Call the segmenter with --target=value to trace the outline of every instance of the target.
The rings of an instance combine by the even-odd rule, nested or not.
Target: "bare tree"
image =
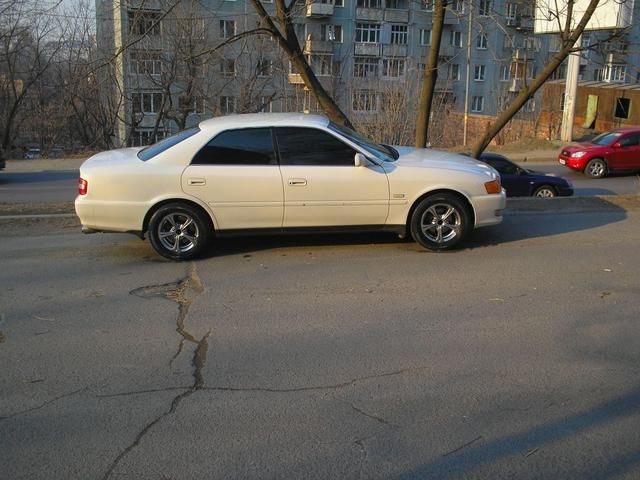
[[[472,156],[477,157],[482,153],[492,140],[508,123],[546,81],[570,54],[575,51],[579,51],[581,47],[573,48],[582,34],[587,24],[595,12],[600,0],[590,0],[589,4],[576,27],[572,29],[574,18],[574,12],[575,0],[568,0],[566,8],[566,18],[560,34],[561,42],[560,49],[546,64],[543,69],[529,84],[525,84],[518,94],[505,109],[486,129],[482,137],[473,145]],[[560,18],[560,11],[556,10],[553,14]]]
[[[273,19],[259,0],[250,0],[261,20],[263,28],[275,39],[286,54],[294,70],[299,73],[305,85],[313,94],[327,116],[334,122],[351,127],[351,122],[327,91],[315,74],[304,55],[294,28],[293,20],[298,4],[298,0],[292,0],[287,6],[284,0],[275,0],[275,15]]]
[[[447,5],[447,0],[435,0],[434,10],[432,18],[432,38],[431,45],[428,51],[426,64],[423,77],[420,94],[417,112],[415,142],[415,146],[421,148],[426,147],[428,139],[428,132],[434,93],[438,76],[438,65],[439,55],[445,16],[445,9]]]

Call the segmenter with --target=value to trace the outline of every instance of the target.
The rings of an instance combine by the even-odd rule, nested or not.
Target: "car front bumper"
[[[503,187],[501,194],[491,194],[474,197],[472,199],[472,203],[474,207],[475,221],[475,228],[495,225],[501,223],[503,218],[502,215],[506,205],[506,192]]]
[[[585,157],[577,158],[573,158],[568,156],[560,155],[558,157],[558,162],[566,167],[576,171],[580,171],[580,172],[584,171],[587,160]]]

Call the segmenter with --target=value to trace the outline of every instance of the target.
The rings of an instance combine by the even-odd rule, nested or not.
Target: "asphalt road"
[[[0,470],[2,479],[201,479],[205,478],[488,479],[636,479],[640,477],[640,416],[639,257],[640,209],[602,202],[601,208],[511,213],[502,225],[477,232],[467,249],[437,255],[384,235],[256,239],[219,243],[208,258],[189,263],[171,263],[156,256],[147,243],[127,235],[82,235],[60,223],[44,229],[22,222],[0,238]]]
[[[28,172],[8,170],[0,173],[0,202],[61,202],[72,201],[77,193],[78,170],[52,170]],[[587,178],[582,174],[570,170],[558,164],[550,162],[528,162],[520,164],[528,168],[569,178],[575,186],[575,196],[615,195],[640,194],[640,176],[633,174],[618,174],[607,178],[595,180]]]

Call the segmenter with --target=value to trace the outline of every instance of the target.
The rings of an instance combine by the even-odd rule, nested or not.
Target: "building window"
[[[382,4],[382,0],[357,0],[357,7],[362,8],[381,8]]]
[[[479,5],[479,15],[482,16],[486,16],[490,15],[491,11],[491,0],[480,0]]]
[[[485,71],[486,73],[485,65],[476,65],[474,69],[474,80],[477,81],[484,81],[485,79]]]
[[[434,10],[435,0],[421,0],[422,4],[422,9],[426,11],[430,11],[430,12]]]
[[[230,96],[220,96],[220,109],[222,114],[228,114],[236,112],[236,97]]]
[[[168,132],[161,130],[157,130],[155,135],[153,129],[135,129],[132,140],[134,146],[146,146],[154,144],[168,136]]]
[[[604,73],[603,69],[599,68],[595,68],[593,74],[593,80],[596,81],[603,81],[604,77]]]
[[[379,43],[380,39],[380,33],[381,27],[379,24],[367,23],[356,23],[356,36],[355,41],[362,43]]]
[[[269,113],[273,111],[273,97],[271,96],[261,96],[260,101],[260,106],[258,110],[259,112],[264,113]]]
[[[605,68],[605,74],[604,72],[605,81],[610,82],[620,83],[625,82],[626,74],[626,65],[621,65],[606,65]]]
[[[379,58],[363,57],[354,57],[354,65],[353,76],[357,78],[377,78],[379,74]]]
[[[137,92],[132,95],[132,108],[134,113],[153,114],[160,113],[162,106],[163,94],[160,92]]]
[[[614,116],[621,119],[628,119],[630,111],[631,103],[631,99],[622,97],[617,97],[616,102]]]
[[[478,113],[483,111],[484,109],[484,97],[482,96],[473,96],[472,99],[472,104],[471,111],[474,112]]]
[[[406,45],[408,41],[408,25],[391,25],[391,44]]]
[[[193,113],[201,115],[206,113],[206,102],[204,98],[205,97],[197,97],[193,99],[193,103],[192,108]]]
[[[453,0],[451,3],[451,10],[456,12],[459,13],[464,13],[464,1],[462,0]]]
[[[563,92],[560,97],[560,102],[559,109],[560,111],[564,111],[565,104],[566,94]]]
[[[485,33],[481,33],[477,35],[476,42],[476,48],[480,50],[485,50],[489,47],[487,47],[488,43],[487,37]]]
[[[344,0],[334,0],[334,6],[337,7],[344,7]]]
[[[450,31],[450,33],[449,44],[456,47],[461,47],[462,45],[462,35],[460,31]]]
[[[387,0],[386,3],[386,8],[391,9],[400,9],[404,10],[408,8],[407,1],[408,0]]]
[[[460,80],[460,71],[459,64],[448,64],[447,75],[447,79],[456,81]]]
[[[405,59],[391,58],[393,59],[383,59],[383,69],[382,76],[388,78],[398,78],[404,76],[405,72]]]
[[[236,71],[235,68],[235,59],[222,59],[221,63],[220,64],[220,71],[223,76],[235,76]]]
[[[537,111],[536,110],[536,102],[534,98],[531,98],[523,105],[522,110],[525,112],[529,112],[529,113]]]
[[[129,71],[131,74],[150,75],[160,75],[162,68],[161,53],[158,51],[132,51],[130,55]]]
[[[159,11],[135,10],[130,10],[128,13],[128,19],[129,33],[133,35],[146,35],[157,36],[161,34],[161,20],[162,16]]]
[[[270,77],[273,73],[273,61],[269,59],[263,59],[259,59],[256,65],[256,75],[259,77]]]
[[[338,43],[343,43],[343,35],[342,26],[340,25],[323,24],[321,27],[321,41],[330,41]]]
[[[420,45],[423,46],[427,46],[431,45],[432,35],[431,30],[424,29],[420,29]]]
[[[233,37],[236,33],[236,24],[234,20],[220,20],[219,24],[220,26],[220,38],[227,39]]]
[[[505,18],[507,26],[516,26],[517,16],[518,4],[514,3],[505,3]]]
[[[501,68],[500,77],[500,81],[509,81],[511,77],[510,76],[510,66],[508,65],[502,65]]]
[[[353,111],[358,112],[374,112],[378,110],[378,93],[374,91],[370,90],[354,90],[352,97],[352,107]]]
[[[307,60],[312,69],[317,76],[328,76],[332,74],[332,55],[314,54],[308,56]]]

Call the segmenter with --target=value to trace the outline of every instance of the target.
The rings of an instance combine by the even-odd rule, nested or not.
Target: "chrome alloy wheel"
[[[450,241],[460,234],[462,229],[462,218],[460,213],[457,209],[450,205],[445,203],[438,203],[431,206],[423,212],[420,224],[422,232],[429,241],[439,244],[445,243]]]
[[[200,232],[196,223],[192,217],[183,213],[171,213],[162,218],[158,225],[157,230],[158,238],[163,247],[169,251],[177,253],[184,253],[193,249],[197,244]]]
[[[592,160],[588,166],[588,173],[591,177],[596,178],[600,178],[605,174],[606,168],[605,163],[600,160]]]
[[[555,191],[548,187],[543,187],[539,189],[535,192],[535,197],[544,198],[551,198],[555,197]]]

